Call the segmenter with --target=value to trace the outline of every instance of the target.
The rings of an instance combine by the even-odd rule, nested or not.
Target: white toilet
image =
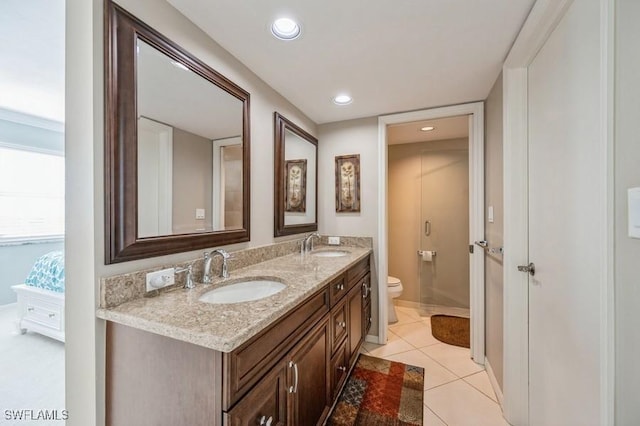
[[[399,297],[402,293],[403,289],[401,281],[397,278],[392,276],[388,276],[387,284],[388,296],[388,323],[396,323],[398,320],[394,304],[392,299]]]

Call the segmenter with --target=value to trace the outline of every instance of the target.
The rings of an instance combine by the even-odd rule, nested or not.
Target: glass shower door
[[[469,255],[468,251],[469,231],[469,161],[468,150],[456,149],[447,150],[424,150],[421,156],[421,211],[420,250],[433,253],[430,260],[428,255],[420,256],[420,304],[431,313],[436,313],[443,308],[469,308]]]

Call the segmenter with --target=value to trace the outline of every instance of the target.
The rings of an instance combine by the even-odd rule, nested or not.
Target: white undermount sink
[[[216,304],[223,304],[244,302],[253,301],[265,298],[275,294],[283,290],[287,286],[281,282],[265,279],[250,279],[252,280],[243,281],[217,288],[208,292],[203,294],[198,300],[202,302]]]
[[[311,254],[312,256],[323,257],[341,257],[345,256],[350,253],[349,252],[344,250],[321,250],[317,251],[312,251]]]

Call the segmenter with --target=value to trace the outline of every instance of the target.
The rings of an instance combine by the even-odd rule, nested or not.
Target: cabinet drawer
[[[32,297],[27,297],[24,299],[23,318],[28,320],[48,327],[57,330],[61,330],[62,324],[62,307],[40,299]]]
[[[332,346],[331,349],[332,353],[336,350],[346,335],[347,333],[348,322],[346,299],[343,299],[339,304],[332,309],[330,321],[331,339]]]
[[[228,409],[280,360],[282,356],[292,348],[302,336],[310,330],[318,320],[329,312],[329,290],[326,286],[323,290],[313,295],[295,309],[244,344],[232,352],[224,354],[225,388],[223,399],[223,409]]]
[[[349,369],[348,363],[349,361],[347,354],[347,343],[345,340],[337,350],[331,359],[330,366],[330,375],[331,397],[332,402],[336,398],[340,389],[347,377]]]
[[[329,284],[330,298],[330,302],[332,307],[344,296],[346,295],[348,291],[347,286],[345,280],[345,275],[343,274]]]

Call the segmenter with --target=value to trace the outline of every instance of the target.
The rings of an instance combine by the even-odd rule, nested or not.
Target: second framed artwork
[[[291,212],[306,213],[306,195],[307,159],[297,159],[293,160],[285,160],[285,212]]]
[[[335,156],[335,181],[336,203],[336,212],[341,213],[356,212],[360,212],[360,154],[352,154],[354,155]]]

